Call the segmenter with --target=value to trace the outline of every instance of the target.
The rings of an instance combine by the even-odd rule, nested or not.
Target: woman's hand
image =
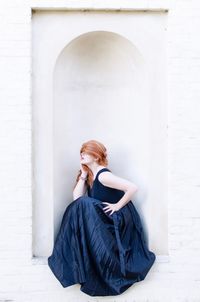
[[[103,209],[105,213],[109,211],[111,211],[111,214],[110,212],[109,216],[113,214],[113,212],[117,211],[121,208],[120,207],[118,203],[114,203],[113,205],[113,203],[103,202],[101,202],[106,204],[108,205],[103,208]]]
[[[83,164],[80,163],[80,166],[81,174],[83,177],[87,177],[88,173],[85,169]]]

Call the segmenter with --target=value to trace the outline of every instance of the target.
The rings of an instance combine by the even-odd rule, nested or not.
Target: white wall
[[[200,23],[200,3],[196,1],[153,1],[136,1],[129,3],[129,1],[109,1],[109,7],[118,8],[126,7],[149,9],[169,8],[167,31],[168,41],[167,50],[168,104],[168,146],[167,150],[168,186],[168,208],[169,224],[168,229],[170,262],[156,262],[151,272],[145,280],[135,285],[122,295],[109,300],[134,301],[147,301],[181,301],[198,302],[200,298],[199,283],[200,277],[199,264],[200,240],[199,236],[200,218],[199,210],[200,184],[199,153],[200,149],[199,136],[200,125],[199,116],[199,102],[200,44],[198,39]],[[32,129],[31,119],[32,109],[31,62],[32,58],[31,45],[31,6],[51,8],[80,7],[90,7],[90,3],[86,1],[69,2],[65,1],[34,1],[30,2],[18,0],[14,2],[8,1],[1,1],[0,14],[0,81],[1,116],[0,120],[1,146],[0,195],[1,199],[0,222],[1,229],[0,252],[0,300],[26,301],[88,301],[88,297],[79,291],[78,285],[63,289],[53,276],[44,262],[36,262],[32,260],[32,188]],[[93,7],[101,8],[107,7],[107,2],[96,1]]]

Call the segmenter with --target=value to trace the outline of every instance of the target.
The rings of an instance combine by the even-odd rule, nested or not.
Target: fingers
[[[104,209],[102,210],[105,210],[109,208],[110,208],[110,206],[106,206],[102,208]]]
[[[110,211],[112,212],[108,215],[113,215],[111,214],[115,211],[107,207],[108,209],[106,209],[106,211],[104,207],[104,211],[106,213]]]
[[[104,209],[109,208],[109,206],[105,206],[105,207],[102,208]]]
[[[104,207],[103,208],[104,212],[110,211],[111,210],[109,205]]]
[[[110,203],[106,202],[101,202],[109,205],[106,205],[108,206],[103,207],[104,212],[106,213],[110,211],[112,212],[108,215],[111,216],[115,210],[111,208],[111,207]]]
[[[104,209],[104,210],[110,206],[108,202],[101,202],[109,205],[106,206],[102,208]]]

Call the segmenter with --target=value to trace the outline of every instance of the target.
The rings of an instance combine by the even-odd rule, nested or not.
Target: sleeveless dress
[[[99,174],[105,171],[111,171],[107,168],[103,168],[97,172],[92,188],[87,190],[88,196],[81,196],[70,203],[66,208],[64,213],[59,231],[56,238],[51,256],[48,257],[48,265],[55,276],[64,288],[77,283],[81,285],[80,290],[90,296],[112,296],[121,294],[133,284],[144,279],[154,262],[156,258],[155,254],[149,250],[145,241],[143,229],[139,215],[134,205],[131,200],[119,210],[110,215],[110,211],[106,212],[102,209],[107,205],[101,202],[117,203],[126,192],[117,189],[104,186],[98,179]]]

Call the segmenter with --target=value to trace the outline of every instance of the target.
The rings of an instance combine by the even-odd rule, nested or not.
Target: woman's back
[[[102,201],[106,201],[111,203],[115,203],[119,201],[125,193],[124,191],[113,188],[108,187],[103,185],[99,180],[98,178],[100,173],[107,171],[108,171],[112,172],[107,168],[102,168],[102,169],[98,171],[95,178],[93,182],[92,188],[88,187],[88,196],[93,198],[98,199]]]

